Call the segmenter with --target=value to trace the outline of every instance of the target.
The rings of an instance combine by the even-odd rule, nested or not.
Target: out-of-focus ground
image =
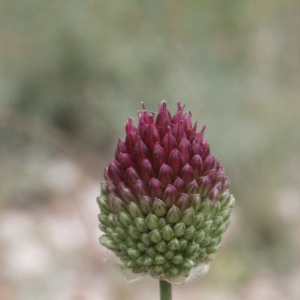
[[[3,0],[0,4],[0,285],[0,298],[7,300],[71,300],[158,299],[158,282],[152,279],[132,284],[126,283],[120,274],[103,261],[109,253],[97,242],[99,236],[96,199],[104,168],[113,158],[113,152],[118,137],[124,138],[124,124],[128,116],[135,116],[142,100],[150,111],[157,111],[157,103],[165,98],[172,113],[176,112],[176,102],[181,101],[194,113],[193,121],[207,125],[206,138],[210,142],[212,153],[221,160],[231,181],[231,189],[238,200],[232,216],[232,223],[225,235],[222,248],[216,257],[207,276],[192,285],[173,287],[173,299],[246,300],[298,300],[300,293],[300,135],[299,131],[300,111],[300,1],[275,0],[233,1],[128,1],[119,3],[111,1],[69,1]]]

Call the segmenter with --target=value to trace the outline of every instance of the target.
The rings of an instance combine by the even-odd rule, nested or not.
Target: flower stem
[[[171,284],[165,281],[161,280],[160,281],[160,300],[172,300],[172,288]]]

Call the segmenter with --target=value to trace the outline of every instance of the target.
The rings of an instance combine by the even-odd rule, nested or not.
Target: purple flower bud
[[[182,119],[179,123],[174,124],[173,128],[172,129],[172,135],[175,137],[176,141],[181,141],[182,138],[185,132],[184,125],[184,123]]]
[[[158,217],[161,217],[165,215],[167,211],[167,208],[165,203],[161,200],[157,198],[155,198],[153,204],[152,210],[154,214]]]
[[[112,161],[109,165],[108,170],[108,174],[110,178],[114,183],[116,186],[122,179],[122,173],[120,168],[120,164],[116,161]]]
[[[125,209],[125,205],[123,201],[114,194],[109,194],[108,199],[108,201],[109,205],[113,212],[118,213]]]
[[[176,149],[173,149],[169,156],[168,163],[172,170],[174,175],[177,176],[180,174],[182,166],[182,158],[180,153],[178,149],[174,148]]]
[[[147,196],[144,196],[140,198],[140,205],[142,210],[145,215],[147,215],[151,213],[152,211],[152,206],[153,202],[151,198]]]
[[[136,165],[133,160],[131,156],[132,155],[130,155],[126,153],[120,153],[119,156],[118,160],[121,164],[124,170],[126,170],[130,167],[132,167],[136,168]]]
[[[200,155],[194,155],[191,160],[190,163],[193,169],[193,174],[196,179],[202,175],[203,165],[202,159]]]
[[[181,140],[178,146],[178,149],[181,154],[182,158],[182,161],[183,165],[184,165],[189,162],[189,161],[191,157],[191,145],[190,141],[186,138],[186,135],[184,135]]]
[[[154,175],[153,167],[152,166],[151,162],[147,159],[143,159],[140,163],[140,174],[143,181],[147,183],[147,182],[151,181],[150,180]]]
[[[108,167],[105,167],[103,174],[105,180],[108,181],[110,180],[108,173]]]
[[[122,199],[126,204],[128,204],[133,201],[135,202],[136,200],[136,198],[134,194],[129,187],[128,187],[122,182],[120,182],[118,186],[118,193]]]
[[[185,188],[185,184],[183,180],[179,177],[177,177],[173,183],[173,186],[176,188],[177,192],[181,193],[184,192]]]
[[[161,182],[157,179],[153,177],[149,182],[149,184],[148,188],[150,196],[154,198],[156,197],[158,198],[162,198],[163,192],[163,187]]]
[[[180,176],[185,183],[185,186],[189,186],[187,185],[192,181],[194,177],[193,174],[193,170],[191,166],[188,163],[182,168]]]
[[[176,206],[183,212],[188,208],[190,207],[190,205],[189,196],[187,194],[183,193],[182,193],[179,198]]]
[[[211,188],[212,187],[212,183],[209,177],[210,176],[205,176],[201,178],[200,178],[198,182],[200,193],[202,198],[204,198],[207,194]]]
[[[185,117],[183,113],[184,109],[185,106],[183,105],[179,102],[177,104],[177,111],[173,117],[172,119],[172,123],[175,124],[176,124],[186,119],[185,118]]]
[[[157,127],[161,138],[164,136],[168,129],[168,126],[171,125],[171,115],[169,111],[167,110],[167,106],[165,101],[161,101],[163,102],[159,105],[159,112],[156,119],[156,125]]]
[[[210,149],[208,141],[204,141],[202,144],[202,145],[201,149],[200,154],[203,160],[204,159],[210,154]]]
[[[160,169],[159,171],[158,178],[161,183],[164,189],[168,184],[170,184],[172,183],[173,173],[172,169],[166,164],[163,164]]]
[[[176,203],[177,198],[177,194],[178,194],[176,189],[173,185],[169,184],[166,188],[163,196],[163,200],[166,204],[169,208],[170,207]]]
[[[161,143],[163,147],[166,157],[170,157],[169,156],[171,152],[176,146],[176,140],[174,136],[172,134],[170,129],[165,135],[163,139],[162,138],[162,143]]]
[[[223,183],[224,189],[229,188],[230,184],[230,180],[229,177],[225,176],[223,180]]]
[[[118,142],[117,147],[115,151],[115,159],[117,160],[120,153],[123,152],[121,153],[126,153],[127,151],[125,143],[120,139],[118,139]]]
[[[125,175],[125,180],[127,184],[131,187],[132,187],[135,181],[140,179],[140,178],[135,169],[136,168],[130,167],[126,170]]]
[[[132,120],[133,119],[129,118],[125,125],[126,135],[125,143],[129,154],[133,154],[134,152],[134,148],[136,141],[136,132],[137,130],[135,126],[133,125]]]
[[[199,192],[199,187],[196,180],[194,179],[195,180],[191,181],[189,185],[188,185],[186,190],[187,194],[195,194]]]
[[[166,162],[166,158],[163,147],[158,143],[156,143],[153,149],[153,161],[154,167],[155,169],[159,169],[162,165],[163,164]]]
[[[145,144],[139,135],[138,134],[136,143],[134,147],[134,154],[135,158],[138,162],[144,159],[148,158],[148,150]]]
[[[216,185],[214,188],[209,191],[211,192],[209,192],[207,197],[211,200],[213,201],[217,201],[219,196],[219,189]]]
[[[212,155],[208,155],[204,161],[203,164],[203,173],[205,176],[208,172],[209,171],[215,167],[215,159]]]
[[[197,123],[198,122],[196,122],[193,127],[191,121],[192,115],[191,111],[190,113],[189,111],[188,118],[187,116],[185,124],[187,137],[191,142],[195,137],[196,135]]]
[[[146,187],[142,180],[138,180],[133,184],[132,189],[137,197],[137,198],[141,199],[140,198],[143,196],[147,195]]]
[[[148,149],[153,149],[153,148],[155,144],[160,142],[160,138],[158,130],[154,123],[149,125],[148,134],[145,139],[146,144],[148,147]]]

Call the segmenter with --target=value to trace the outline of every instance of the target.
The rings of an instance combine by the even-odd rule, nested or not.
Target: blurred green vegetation
[[[221,266],[215,265],[213,273],[220,281],[220,274],[226,276],[231,261],[233,275],[226,279],[232,286],[241,284],[262,270],[270,270],[283,277],[299,269],[299,220],[294,211],[299,209],[300,182],[299,163],[300,136],[299,132],[300,96],[300,2],[291,0],[222,1],[218,0],[170,1],[73,1],[1,0],[0,5],[0,158],[4,208],[31,206],[38,199],[48,199],[49,191],[43,190],[43,186],[29,183],[28,174],[39,177],[39,170],[29,168],[34,162],[42,167],[49,161],[62,155],[66,158],[76,148],[75,164],[90,161],[85,171],[93,178],[98,174],[98,180],[102,178],[102,168],[109,163],[118,137],[124,138],[124,124],[128,116],[135,116],[142,100],[150,111],[157,111],[157,103],[166,98],[170,110],[175,113],[177,101],[186,104],[186,111],[191,110],[199,126],[206,125],[206,137],[210,142],[212,153],[221,160],[232,183],[232,191],[238,199],[233,223],[237,224],[220,255]]]

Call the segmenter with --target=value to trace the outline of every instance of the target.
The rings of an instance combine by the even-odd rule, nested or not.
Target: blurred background
[[[174,287],[173,299],[246,300],[262,299],[266,300],[299,299],[300,265],[300,150],[299,118],[300,114],[300,1],[280,0],[225,1],[219,0],[169,1],[113,1],[89,0],[85,1],[1,0],[0,5],[0,263],[0,299],[13,300],[49,299],[65,300],[158,299],[158,282],[150,278],[140,283],[127,284],[119,273],[103,262],[109,253],[98,242],[99,235],[96,198],[99,193],[104,168],[112,159],[118,137],[125,138],[124,125],[129,115],[135,118],[142,100],[150,111],[157,111],[157,103],[166,98],[170,112],[175,113],[179,101],[186,105],[186,111],[193,111],[193,121],[207,125],[206,134],[213,154],[220,159],[231,181],[231,189],[237,200],[232,217],[232,223],[225,235],[222,247],[205,278],[188,286]]]

